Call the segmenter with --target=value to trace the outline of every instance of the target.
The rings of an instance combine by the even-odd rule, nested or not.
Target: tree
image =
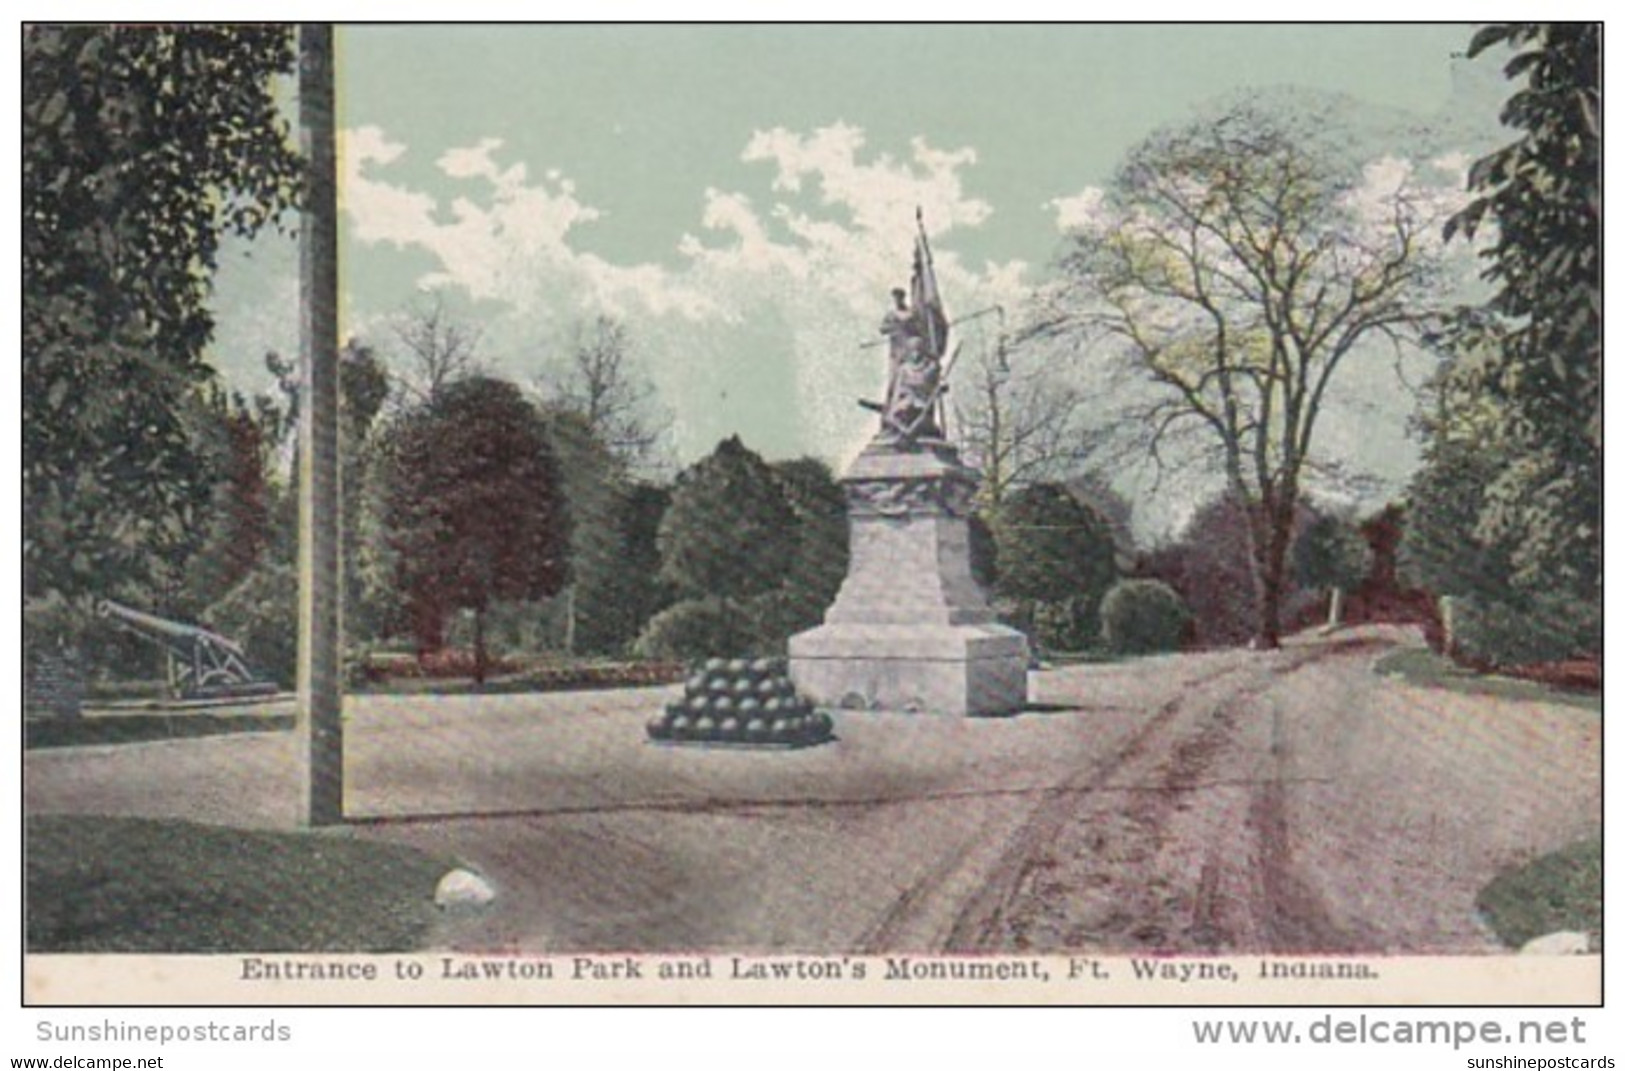
[[[584,419],[594,435],[630,468],[650,462],[669,431],[670,416],[659,409],[651,383],[637,374],[632,362],[630,337],[624,324],[615,318],[600,315],[588,324],[577,323],[566,362],[542,374],[542,386],[552,405],[577,413]]]
[[[390,379],[382,361],[372,346],[352,337],[339,352],[339,449],[343,543],[344,616],[347,641],[370,635],[376,630],[384,610],[376,604],[367,580],[374,532],[369,530],[369,503],[376,498],[377,466],[376,428],[390,392]]]
[[[1095,639],[1100,601],[1117,578],[1115,547],[1108,524],[1098,513],[1077,501],[1061,484],[1038,484],[1018,489],[1005,503],[993,525],[1001,568],[995,590],[1002,597],[1017,602],[1024,627],[1044,646],[1077,650]]]
[[[772,469],[794,518],[793,551],[781,584],[764,598],[761,616],[764,634],[776,645],[798,632],[818,626],[845,579],[849,561],[849,530],[844,492],[825,462],[812,458],[801,458],[773,464]]]
[[[654,584],[653,575],[627,576],[621,528],[625,499],[631,490],[621,461],[597,435],[585,416],[573,410],[550,404],[543,409],[550,441],[561,476],[561,487],[570,521],[568,585],[564,593],[565,632],[564,647],[570,652],[607,652],[615,649],[636,636],[636,626],[628,630],[624,599],[631,584]]]
[[[1231,494],[1222,494],[1200,506],[1184,525],[1173,542],[1151,550],[1142,559],[1136,573],[1165,581],[1177,592],[1188,609],[1193,642],[1205,647],[1240,645],[1256,640],[1259,592],[1253,582],[1248,507]],[[1284,620],[1301,611],[1301,595],[1289,570],[1282,596]],[[1294,534],[1314,520],[1309,507],[1300,501],[1293,527]]]
[[[187,399],[215,375],[202,358],[214,326],[206,302],[222,231],[249,237],[296,204],[302,168],[274,96],[273,82],[294,69],[293,38],[285,26],[33,26],[24,30],[23,191],[24,588],[31,597],[52,590],[77,599],[151,577],[155,546],[196,524],[210,485],[186,432],[182,411]]]
[[[1468,181],[1478,196],[1449,222],[1445,232],[1474,236],[1493,221],[1484,276],[1498,289],[1483,310],[1463,310],[1446,341],[1457,358],[1451,371],[1456,389],[1486,397],[1497,407],[1498,425],[1475,437],[1505,454],[1506,466],[1487,486],[1476,530],[1481,540],[1508,548],[1514,583],[1527,592],[1560,590],[1582,600],[1595,599],[1601,579],[1601,238],[1600,27],[1595,24],[1518,24],[1491,24],[1474,35],[1468,51],[1473,57],[1505,44],[1515,52],[1504,68],[1507,78],[1524,81],[1502,109],[1502,122],[1522,132],[1517,140],[1474,164]],[[1459,438],[1460,429],[1442,429]]]
[[[421,404],[431,402],[447,387],[454,383],[484,373],[477,352],[482,333],[479,329],[457,318],[447,307],[443,296],[437,290],[430,301],[413,304],[397,317],[393,327],[395,335],[407,352],[409,368],[402,380],[407,399]]]
[[[1292,554],[1294,573],[1298,583],[1306,588],[1328,589],[1330,593],[1327,620],[1327,629],[1341,625],[1344,593],[1364,581],[1371,568],[1371,548],[1358,528],[1345,520],[1328,514],[1318,516],[1300,531],[1294,544]]]
[[[215,387],[209,392],[201,418],[209,424],[206,458],[215,478],[208,510],[198,528],[198,546],[183,565],[186,593],[184,612],[189,615],[216,602],[256,567],[271,544],[273,529],[272,453],[275,447],[274,417],[268,420],[265,397],[253,406],[240,395]]]
[[[1011,489],[1029,483],[1063,480],[1075,474],[1089,458],[1095,448],[1095,436],[1087,421],[1091,409],[1082,390],[1068,378],[1064,364],[1023,350],[1021,343],[1044,330],[1040,328],[1021,332],[1012,340],[1001,331],[994,345],[980,350],[957,378],[953,401],[955,429],[968,461],[982,473],[980,499],[989,509],[997,509]]]
[[[748,601],[779,589],[792,562],[798,541],[796,516],[771,468],[735,436],[721,441],[715,451],[680,474],[659,529],[660,577],[686,600],[714,600],[725,613],[741,616]]]
[[[396,558],[397,582],[411,603],[420,649],[431,650],[440,645],[445,613],[460,608],[474,611],[475,679],[483,683],[486,668],[485,615],[493,602],[541,598],[556,593],[564,582],[566,545],[559,481],[544,419],[512,384],[487,377],[472,377],[445,385],[432,401],[408,412],[393,429],[387,449],[386,532]]]
[[[1158,390],[1156,400],[1140,415],[1148,454],[1157,459],[1168,435],[1186,428],[1214,455],[1231,495],[1245,507],[1251,580],[1257,595],[1256,643],[1265,648],[1279,645],[1292,528],[1321,412],[1341,367],[1371,341],[1395,337],[1418,320],[1438,262],[1429,237],[1433,205],[1406,183],[1379,184],[1335,145],[1338,134],[1327,114],[1247,100],[1208,120],[1156,134],[1133,151],[1115,178],[1109,212],[1076,233],[1064,266],[1078,289],[1079,321],[1104,333]]]
[[[1580,412],[1566,413],[1594,445],[1601,442],[1601,26],[1595,23],[1513,23],[1489,25],[1475,33],[1466,54],[1474,58],[1500,45],[1510,46],[1516,52],[1504,67],[1507,79],[1523,79],[1526,85],[1512,94],[1501,112],[1502,123],[1523,132],[1517,140],[1475,163],[1468,184],[1479,195],[1447,223],[1446,234],[1475,235],[1487,220],[1496,223],[1496,234],[1483,254],[1489,262],[1483,275],[1499,287],[1487,307],[1510,321],[1504,332],[1504,359],[1487,380],[1524,404],[1543,405],[1551,415],[1562,415],[1576,402]]]

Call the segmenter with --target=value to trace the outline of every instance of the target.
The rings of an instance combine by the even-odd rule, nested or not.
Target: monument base
[[[822,706],[957,715],[1001,715],[1021,711],[1027,700],[1028,648],[1023,634],[995,623],[952,625],[830,623],[790,638],[790,672],[800,690]]]

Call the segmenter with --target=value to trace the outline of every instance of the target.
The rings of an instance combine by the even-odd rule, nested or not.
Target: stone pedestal
[[[875,444],[866,449],[843,479],[849,511],[851,558],[847,577],[822,626],[790,638],[790,673],[800,691],[825,706],[969,715],[1010,714],[1025,705],[1029,656],[1025,636],[1000,624],[970,570],[968,516],[977,478],[947,443]]]

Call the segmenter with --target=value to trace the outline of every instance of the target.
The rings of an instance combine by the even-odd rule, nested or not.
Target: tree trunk
[[[1274,516],[1266,516],[1267,536],[1263,543],[1263,554],[1259,566],[1260,593],[1258,630],[1253,646],[1263,651],[1280,648],[1282,607],[1285,593],[1287,553],[1291,535],[1292,513],[1290,506],[1282,511],[1280,502]]]
[[[485,636],[485,607],[476,607],[474,611],[474,679],[476,686],[483,687],[486,681],[487,659]]]
[[[438,605],[425,600],[417,600],[413,608],[413,632],[417,647],[417,656],[420,663],[428,656],[441,650],[445,644],[443,615]]]

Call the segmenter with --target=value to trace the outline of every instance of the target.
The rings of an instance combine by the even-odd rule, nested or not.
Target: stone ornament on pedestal
[[[993,715],[1016,712],[1025,705],[1029,652],[1024,635],[1000,624],[971,572],[968,519],[976,474],[961,463],[954,448],[940,441],[890,442],[881,437],[864,451],[844,478],[849,514],[851,556],[848,575],[821,626],[790,638],[790,672],[800,690],[824,706],[963,715]]]

